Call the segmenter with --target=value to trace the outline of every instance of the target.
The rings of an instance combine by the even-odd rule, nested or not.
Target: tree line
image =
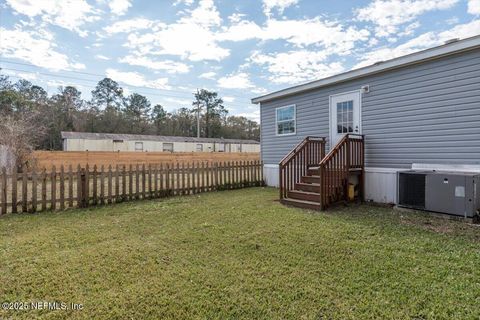
[[[2,132],[13,132],[16,127],[23,126],[24,135],[29,136],[29,142],[35,149],[54,150],[62,150],[60,131],[66,131],[143,134],[178,136],[197,136],[197,113],[200,119],[200,137],[250,139],[259,140],[259,124],[242,116],[229,115],[224,102],[217,93],[203,89],[193,94],[191,106],[186,106],[169,113],[161,104],[152,105],[148,98],[135,92],[125,97],[123,88],[116,82],[109,78],[102,79],[91,92],[91,100],[84,100],[80,91],[72,86],[59,87],[58,92],[49,96],[45,89],[24,79],[13,82],[6,75],[0,75],[0,117],[3,123]]]

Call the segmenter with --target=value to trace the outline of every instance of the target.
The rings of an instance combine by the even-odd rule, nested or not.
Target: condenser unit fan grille
[[[425,207],[425,186],[426,174],[415,174],[401,173],[399,176],[399,204],[405,206],[422,209],[426,208]]]

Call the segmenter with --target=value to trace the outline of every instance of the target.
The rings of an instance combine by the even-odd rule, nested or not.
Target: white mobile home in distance
[[[260,152],[260,142],[253,140],[210,138],[203,138],[172,136],[141,135],[129,134],[88,133],[83,132],[62,132],[63,150],[66,151],[121,151],[144,152]]]
[[[466,39],[448,41],[443,45],[301,85],[288,88],[252,99],[252,103],[260,104],[261,120],[261,157],[265,165],[264,172],[267,185],[281,186],[281,197],[283,202],[301,206],[324,209],[329,203],[350,198],[351,184],[359,185],[353,192],[361,190],[360,196],[366,200],[384,203],[398,203],[397,173],[410,169],[480,172],[480,35]],[[460,188],[454,190],[456,198],[466,197]],[[353,171],[358,171],[357,177],[352,179]],[[419,192],[428,192],[419,185]],[[443,180],[442,185],[448,186],[448,180]]]

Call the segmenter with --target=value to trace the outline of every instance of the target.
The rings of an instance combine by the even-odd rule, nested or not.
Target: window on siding
[[[143,142],[135,142],[135,151],[143,151]]]
[[[277,133],[278,135],[291,134],[295,134],[296,130],[296,108],[294,104],[289,106],[281,107],[276,109],[276,119]]]
[[[348,133],[353,132],[353,102],[351,99],[350,101],[346,101],[337,103],[337,133]]]
[[[203,144],[197,144],[196,147],[196,151],[199,152],[203,152]]]
[[[163,143],[162,147],[163,152],[173,152],[174,150],[174,148],[173,143]]]

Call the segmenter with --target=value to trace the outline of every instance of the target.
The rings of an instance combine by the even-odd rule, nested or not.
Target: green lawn
[[[374,319],[480,319],[480,227],[433,217],[420,213],[408,213],[365,205],[339,208],[323,213],[284,207],[277,202],[277,189],[253,188],[154,201],[143,201],[93,209],[31,215],[10,215],[0,218],[0,296],[2,301],[78,303],[84,305],[82,310],[0,311],[0,319],[33,318],[134,319]]]

